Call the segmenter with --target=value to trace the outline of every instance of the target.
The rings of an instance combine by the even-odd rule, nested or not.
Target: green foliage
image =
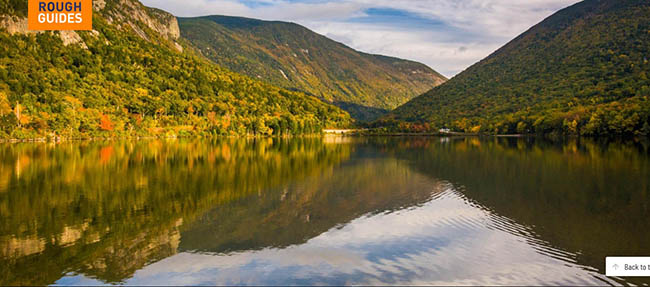
[[[218,64],[232,70],[288,89],[302,91],[333,103],[350,112],[354,118],[364,120],[375,119],[390,110],[446,80],[443,76],[422,64],[394,58],[361,53],[293,23],[264,21],[237,17],[217,16],[195,18],[180,18],[179,23],[182,36],[189,40],[204,55]]]
[[[56,136],[67,137],[155,136],[162,135],[287,135],[319,133],[323,128],[344,126],[350,123],[349,115],[336,107],[322,102],[316,98],[302,93],[285,90],[223,69],[189,52],[180,53],[162,36],[139,24],[133,24],[146,33],[146,37],[138,36],[128,24],[117,25],[108,23],[99,12],[93,18],[94,29],[100,33],[78,32],[88,49],[74,43],[65,47],[56,32],[31,35],[11,35],[0,30],[0,92],[9,104],[10,111],[21,106],[21,117],[12,114],[0,116],[1,131],[13,138]]]
[[[26,17],[28,12],[28,0],[0,0],[0,15],[9,15],[21,17]]]
[[[527,133],[555,133],[591,135],[630,135],[643,133],[643,125],[650,120],[650,82],[648,78],[650,71],[649,57],[650,53],[650,5],[648,1],[630,0],[618,1],[608,0],[604,1],[585,1],[560,11],[520,36],[487,58],[476,64],[443,85],[430,91],[399,108],[375,125],[393,125],[400,121],[427,123],[460,131],[478,130],[483,133],[502,134]]]

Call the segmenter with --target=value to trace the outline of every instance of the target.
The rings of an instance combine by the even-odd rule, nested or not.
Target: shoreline
[[[254,139],[265,138],[281,138],[304,137],[320,137],[328,135],[321,132],[321,134],[288,135],[276,136],[253,136],[249,135],[239,136],[234,135],[206,136],[197,135],[185,136],[133,136],[111,137],[80,137],[76,138],[54,137],[49,138],[47,137],[20,139],[0,139],[0,143],[53,143],[70,142],[93,141],[104,141],[127,140],[141,140],[164,139],[197,139],[201,138],[205,139],[224,138]]]
[[[232,135],[224,135],[216,136],[208,135],[172,136],[133,136],[111,137],[80,137],[76,138],[54,137],[46,137],[22,139],[0,139],[0,144],[27,143],[53,143],[72,142],[95,141],[139,140],[168,139],[209,139],[226,138],[249,139],[276,138],[327,137],[426,137],[449,138],[475,137],[484,138],[526,138],[545,137],[545,135],[535,134],[499,134],[495,135],[487,134],[459,133],[461,132],[439,133],[440,132],[425,133],[409,133],[405,132],[387,133],[372,133],[365,130],[346,130],[346,132],[340,133],[324,132],[317,134],[293,135],[269,136],[262,136],[246,135],[242,136]],[[563,135],[559,138],[621,138],[621,137],[612,136],[591,137],[587,136],[567,135]],[[639,137],[631,136],[626,138],[633,139]]]
[[[267,138],[282,138],[305,137],[502,137],[521,138],[530,136],[535,137],[535,135],[491,135],[481,134],[459,133],[384,133],[369,133],[348,132],[344,133],[326,133],[306,135],[286,136],[161,136],[144,136],[108,137],[97,137],[67,138],[59,137],[51,138],[43,137],[39,138],[19,139],[0,139],[0,143],[53,143],[70,142],[93,141],[137,140],[166,139],[188,139],[203,138],[207,139],[214,138],[244,138],[248,139]]]

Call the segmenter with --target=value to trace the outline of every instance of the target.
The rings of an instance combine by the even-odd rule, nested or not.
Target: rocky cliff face
[[[0,28],[4,28],[11,34],[31,34],[42,33],[42,31],[32,31],[28,30],[28,19],[24,17],[17,17],[5,15],[0,15]],[[58,34],[63,42],[65,46],[73,44],[79,44],[82,48],[87,48],[81,37],[74,31],[57,31]]]
[[[177,18],[171,14],[161,10],[153,8],[145,7],[149,15],[151,15],[154,20],[150,20],[146,22],[148,26],[162,35],[167,35],[171,39],[177,40],[180,36],[180,31],[178,23]]]
[[[140,23],[169,40],[177,40],[180,36],[180,31],[176,17],[164,11],[158,9],[146,7],[138,1],[132,0],[98,0],[94,5],[95,10],[105,16],[110,23],[117,22],[123,22],[128,24],[134,28],[143,38],[148,39],[143,31],[137,31],[141,29],[139,23]]]
[[[177,50],[182,51],[182,47],[175,41],[180,38],[180,30],[176,17],[162,10],[147,7],[136,0],[93,0],[93,10],[101,15],[110,23],[114,23],[120,25],[128,25],[141,37],[147,41],[151,41],[150,37],[143,29],[146,27],[169,41],[175,46]],[[29,31],[27,18],[14,15],[0,15],[0,28],[4,28],[11,34],[21,34],[40,33],[40,31]],[[86,47],[82,39],[76,31],[57,31],[65,45],[76,44]],[[91,33],[96,34],[97,30]]]
[[[0,15],[0,27],[6,29],[10,34],[14,34],[18,33],[20,34],[35,33],[28,30],[28,23],[27,18],[21,17],[14,17],[6,15]]]
[[[143,4],[136,0],[93,0],[94,10],[102,15],[110,23],[114,23],[118,25],[127,25],[138,35],[146,41],[153,41],[149,34],[144,30],[149,29],[154,33],[159,35],[179,51],[183,51],[182,47],[177,41],[180,37],[180,29],[176,17],[171,14],[161,10],[144,6]]]

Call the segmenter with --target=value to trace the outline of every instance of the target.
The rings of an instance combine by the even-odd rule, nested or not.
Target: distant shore
[[[363,136],[435,136],[439,137],[458,136],[481,136],[481,134],[473,133],[449,132],[427,132],[423,133],[401,132],[383,132],[375,130],[369,129],[326,129],[322,131],[326,135],[340,135]],[[511,135],[509,136],[518,137],[523,135]]]
[[[494,135],[484,134],[453,132],[434,132],[420,133],[398,132],[391,132],[387,133],[377,132],[367,129],[326,129],[320,134],[290,136],[256,136],[252,135],[236,136],[203,136],[199,135],[185,136],[134,136],[112,137],[79,137],[75,138],[57,137],[46,137],[22,139],[0,139],[0,143],[39,143],[77,141],[102,141],[125,140],[171,139],[192,138],[276,138],[299,137],[337,136],[361,136],[410,137],[506,137],[517,138],[531,136],[533,135],[514,134],[510,135],[504,134]]]

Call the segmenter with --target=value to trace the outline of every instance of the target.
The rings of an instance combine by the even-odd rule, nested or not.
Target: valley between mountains
[[[641,136],[650,134],[649,73],[650,3],[638,0],[586,0],[557,12],[484,59],[449,80],[428,66],[412,61],[360,52],[294,23],[215,15],[192,18],[178,18],[162,10],[147,7],[136,0],[94,0],[93,31],[28,32],[26,1],[8,0],[0,4],[0,117],[0,138],[8,139],[161,136],[273,136],[317,134],[328,128],[367,128],[376,133],[432,133],[444,128],[454,132],[478,134],[553,134],[599,136]]]

